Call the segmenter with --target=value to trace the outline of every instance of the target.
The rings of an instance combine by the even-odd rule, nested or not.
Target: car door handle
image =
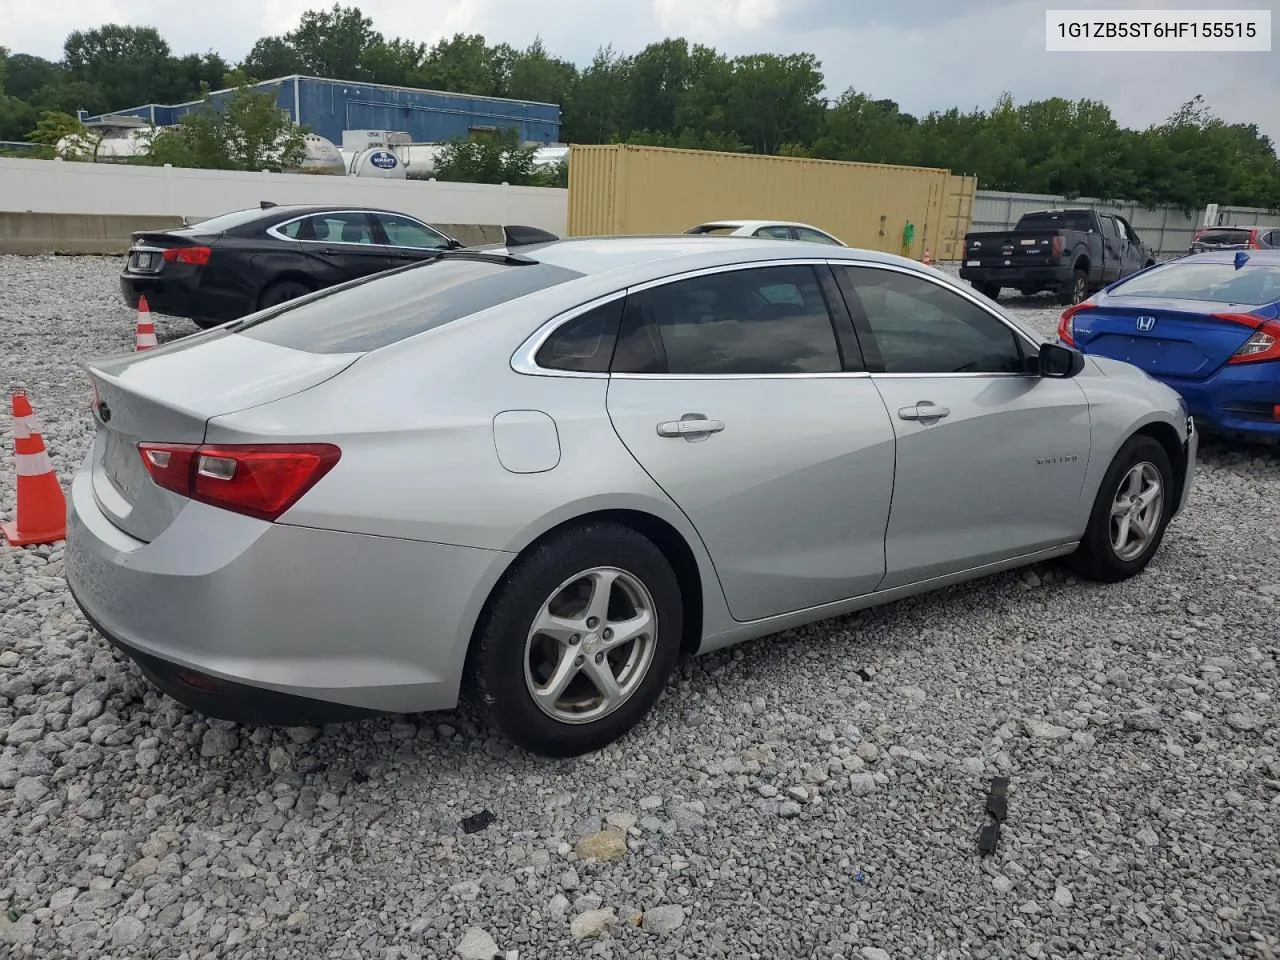
[[[686,415],[679,420],[662,422],[657,425],[657,434],[662,437],[701,437],[724,430],[725,424],[721,421],[708,419],[696,414]]]
[[[940,419],[948,416],[950,412],[948,408],[926,401],[922,401],[913,406],[903,407],[898,410],[898,415],[901,419],[908,420],[931,421]]]

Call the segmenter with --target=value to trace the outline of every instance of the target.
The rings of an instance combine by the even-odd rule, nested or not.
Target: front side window
[[[613,372],[724,375],[808,374],[841,372],[842,363],[829,309],[814,269],[806,264],[736,270],[679,280],[629,295],[612,368]]]
[[[443,249],[449,245],[445,237],[421,223],[399,215],[378,213],[374,215],[382,227],[391,245],[419,249]]]
[[[936,283],[896,271],[867,267],[842,267],[855,293],[851,309],[860,309],[879,349],[887,373],[922,374],[975,373],[1023,373],[1024,361],[1015,332],[1007,325],[971,301]]]

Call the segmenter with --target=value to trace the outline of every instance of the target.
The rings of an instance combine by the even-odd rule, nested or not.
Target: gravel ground
[[[753,643],[684,664],[653,717],[626,741],[577,762],[543,762],[511,751],[461,713],[277,732],[207,722],[157,694],[86,626],[63,586],[61,545],[0,553],[0,958],[317,958],[404,960],[459,956],[700,958],[1269,957],[1280,955],[1280,727],[1280,629],[1280,459],[1263,449],[1208,445],[1189,506],[1146,575],[1111,588],[1078,583],[1055,564],[1014,573]],[[132,316],[117,300],[118,259],[0,257],[0,379],[26,381],[63,481],[87,448],[89,385],[76,364],[91,356],[132,349]],[[994,857],[975,850],[990,776],[1010,776],[1009,817]],[[12,518],[15,479],[7,441],[0,463],[0,516]],[[1016,311],[1048,333],[1060,309],[1035,299]],[[159,321],[162,341],[191,331],[184,322]],[[487,810],[492,823],[470,834],[459,823]]]

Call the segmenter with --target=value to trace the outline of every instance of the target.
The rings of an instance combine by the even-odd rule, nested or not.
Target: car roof
[[[786,220],[746,219],[718,219],[706,221],[696,226],[701,227],[727,227],[738,228],[768,226],[793,226],[806,227],[824,232],[819,228],[807,223]]]
[[[921,263],[892,254],[842,246],[821,246],[821,253],[815,253],[811,244],[799,244],[795,241],[766,238],[676,234],[645,236],[607,236],[568,238],[535,245],[493,248],[491,252],[506,252],[587,274],[596,274],[681,259],[680,272],[738,263],[824,259],[857,260],[922,269]]]
[[[1255,250],[1213,250],[1189,255],[1164,262],[1165,265],[1176,265],[1184,263],[1233,263],[1238,255],[1243,253],[1248,257],[1247,263],[1257,262],[1270,265],[1280,264],[1280,249],[1259,249]]]

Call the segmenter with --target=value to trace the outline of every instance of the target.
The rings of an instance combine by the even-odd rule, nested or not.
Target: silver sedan
[[[1142,572],[1190,491],[1197,441],[1178,394],[1132,367],[1041,341],[991,303],[931,268],[888,254],[783,241],[686,237],[573,239],[488,250],[445,251],[431,261],[329,289],[158,349],[90,364],[97,437],[72,486],[66,576],[86,616],[164,691],[207,715],[271,725],[450,708],[470,694],[515,743],[544,754],[577,755],[619,738],[654,706],[678,658],[1033,562],[1067,556],[1087,577],[1114,582]]]

